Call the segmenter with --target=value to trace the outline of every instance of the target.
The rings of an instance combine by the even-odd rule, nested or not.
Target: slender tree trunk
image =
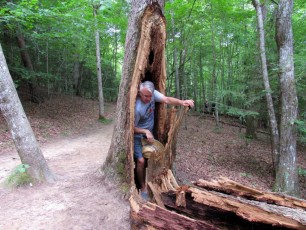
[[[193,80],[193,90],[194,96],[195,108],[194,106],[195,111],[198,111],[199,109],[197,105],[198,105],[198,87],[197,74],[195,70],[196,70],[195,66],[192,63],[196,63],[196,62],[194,59],[191,63],[191,71],[192,76]]]
[[[279,54],[279,76],[281,91],[281,111],[280,134],[280,155],[278,168],[276,176],[275,191],[284,192],[291,195],[298,195],[299,191],[297,170],[296,143],[296,130],[295,121],[297,118],[297,110],[298,102],[295,83],[294,73],[293,50],[292,18],[293,0],[280,0],[278,6],[276,22],[276,38]]]
[[[47,39],[46,46],[46,71],[47,75],[49,75],[49,46],[49,42]],[[50,96],[50,80],[49,76],[48,77],[47,83],[47,87],[48,99]]]
[[[77,56],[77,59],[74,63],[73,70],[74,88],[76,97],[77,96],[81,96],[81,84],[82,80],[81,73],[81,64],[79,60],[78,60],[79,58]]]
[[[203,113],[208,112],[206,111],[205,110],[205,103],[207,99],[206,96],[205,86],[205,82],[203,72],[203,66],[202,57],[203,53],[202,50],[203,48],[201,44],[200,48],[199,65],[199,71],[201,86],[201,91],[202,93],[200,94],[202,99],[202,103]]]
[[[217,79],[216,66],[217,64],[215,46],[215,31],[214,20],[214,16],[212,16],[211,28],[212,32],[212,63],[213,61],[212,70],[212,81],[213,97],[214,103],[213,101],[212,106],[213,112],[215,116],[216,126],[219,127],[219,122],[218,109],[217,102],[218,104],[218,100],[217,93],[218,95]]]
[[[0,109],[8,125],[8,127],[12,136],[18,153],[22,163],[30,166],[29,171],[28,171],[31,176],[38,181],[45,181],[52,182],[54,181],[54,177],[51,171],[48,166],[46,161],[40,149],[28,120],[24,111],[8,69],[7,64],[0,44]]]
[[[25,40],[23,35],[20,31],[17,35],[17,39],[18,45],[20,49],[21,58],[24,66],[27,69],[31,72],[35,71],[34,70],[30,56],[27,50]],[[28,82],[29,91],[31,99],[32,102],[36,103],[40,103],[44,100],[42,96],[37,93],[36,80],[36,78],[32,76]]]
[[[266,58],[265,49],[265,37],[263,19],[262,8],[259,2],[259,0],[252,0],[252,2],[256,10],[257,14],[257,18],[259,38],[259,45],[262,70],[262,74],[266,93],[266,97],[268,112],[270,123],[270,130],[272,138],[272,157],[274,169],[274,174],[276,174],[276,170],[278,166],[279,162],[279,134],[277,122],[275,114],[274,108],[269,81],[268,75]]]
[[[94,5],[93,8],[93,12],[94,14],[96,31],[95,33],[96,51],[96,60],[97,70],[98,86],[99,104],[99,118],[104,118],[104,102],[103,91],[101,66],[100,51],[100,41],[99,32],[97,24],[97,19],[96,17],[97,11],[99,7]]]
[[[177,59],[177,49],[175,43],[175,32],[174,15],[173,10],[171,10],[170,14],[171,14],[172,34],[172,41],[174,45],[173,48],[173,59],[175,75],[176,91],[176,98],[181,98],[180,90],[179,73]],[[172,1],[173,3],[173,0]]]

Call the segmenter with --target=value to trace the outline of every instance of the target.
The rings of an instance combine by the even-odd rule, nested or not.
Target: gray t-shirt
[[[161,102],[164,95],[155,89],[152,98],[150,102],[146,104],[141,101],[140,97],[137,97],[135,105],[135,124],[134,122],[135,127],[151,130],[149,131],[153,133],[154,121],[155,102]],[[133,136],[138,137],[143,137],[143,134],[136,134]]]

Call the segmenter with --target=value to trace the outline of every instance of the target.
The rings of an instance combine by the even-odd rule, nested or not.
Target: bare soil
[[[59,95],[53,97],[39,105],[23,102],[24,108],[39,143],[52,171],[57,175],[58,179],[55,183],[21,187],[13,190],[2,185],[0,189],[0,216],[0,229],[101,229],[130,229],[129,218],[129,205],[123,194],[116,188],[103,180],[98,170],[105,160],[110,143],[113,130],[113,124],[103,124],[97,121],[98,109],[98,102],[79,98]],[[175,176],[180,184],[188,184],[192,181],[200,179],[216,179],[223,176],[244,184],[263,190],[270,191],[273,185],[272,168],[269,135],[258,133],[258,139],[247,140],[242,137],[244,130],[234,126],[224,124],[217,130],[212,116],[189,112],[185,122],[183,123],[178,136],[176,161],[174,167]],[[4,181],[13,169],[20,161],[3,118],[0,115],[0,182]],[[298,147],[298,167],[306,170],[306,148]],[[306,198],[306,175],[299,175],[302,198]],[[115,115],[115,104],[106,104],[106,117],[112,119]],[[231,119],[220,117],[228,123],[236,123]]]
[[[0,229],[18,230],[59,229],[78,229],[82,230],[93,229],[130,229],[129,216],[129,203],[123,196],[122,192],[102,179],[99,170],[107,155],[113,130],[113,124],[102,124],[97,119],[97,103],[89,100],[88,101],[78,98],[60,97],[49,101],[44,105],[25,104],[36,108],[36,112],[31,111],[29,118],[41,146],[42,151],[50,167],[57,177],[57,181],[55,183],[21,187],[16,189],[8,188],[2,185],[0,189]],[[9,139],[3,138],[5,128],[3,119],[1,118],[0,180],[2,183],[9,174],[20,162],[18,155]],[[107,103],[107,117],[111,118],[114,113],[114,105]],[[57,105],[52,103],[59,103],[60,108],[56,109]]]

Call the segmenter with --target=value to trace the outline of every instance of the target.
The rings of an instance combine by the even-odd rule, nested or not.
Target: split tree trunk
[[[122,168],[122,159],[127,158],[126,168],[128,169],[128,173],[122,176],[128,175],[128,182],[131,186],[131,192],[137,196],[138,194],[134,178],[134,170],[135,166],[134,159],[134,127],[135,105],[138,89],[140,82],[148,80],[152,81],[158,91],[165,94],[166,71],[165,62],[166,26],[161,6],[155,2],[149,4],[143,11],[143,13],[136,24],[142,27],[133,28],[141,31],[139,41],[132,50],[136,50],[135,58],[129,60],[131,53],[127,53],[125,58],[129,58],[123,63],[130,63],[123,70],[123,77],[121,82],[117,112],[117,119],[113,138],[108,157],[104,166],[104,170],[108,170],[112,168]],[[156,103],[155,119],[153,132],[155,138],[165,145],[165,149],[160,159],[148,159],[147,182],[151,181],[165,169],[171,169],[175,158],[176,134],[181,123],[183,115],[187,112],[188,107],[179,112],[174,108],[167,110],[164,104]],[[122,86],[127,83],[126,76],[131,76],[130,85]],[[137,38],[133,37],[131,41],[127,38],[127,46]],[[129,87],[129,91],[126,91],[123,98],[122,92]],[[129,52],[129,46],[125,49]],[[131,60],[135,60],[134,64]]]
[[[165,19],[163,15],[164,0],[155,1],[153,4],[151,0],[133,0],[132,3],[126,38],[124,62],[123,64],[122,75],[117,102],[115,126],[111,144],[106,161],[102,168],[110,176],[115,176],[118,172],[118,168],[124,167],[124,171],[121,175],[132,187],[135,185],[134,178],[133,140],[134,128],[134,109],[139,83],[144,80],[151,80],[155,86],[161,93],[165,93],[165,82],[166,78],[165,61],[164,53],[165,49],[166,36]],[[156,119],[155,128],[156,138],[165,143],[166,133],[165,127],[166,109],[162,106],[158,105],[156,111]]]

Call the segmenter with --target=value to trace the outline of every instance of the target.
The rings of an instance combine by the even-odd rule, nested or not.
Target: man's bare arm
[[[145,134],[146,137],[149,143],[153,143],[154,137],[151,132],[147,129],[140,128],[138,127],[134,127],[134,133],[139,134]]]
[[[194,101],[192,100],[181,100],[173,97],[169,97],[165,96],[162,100],[162,102],[170,105],[183,106],[187,106],[194,107]]]

